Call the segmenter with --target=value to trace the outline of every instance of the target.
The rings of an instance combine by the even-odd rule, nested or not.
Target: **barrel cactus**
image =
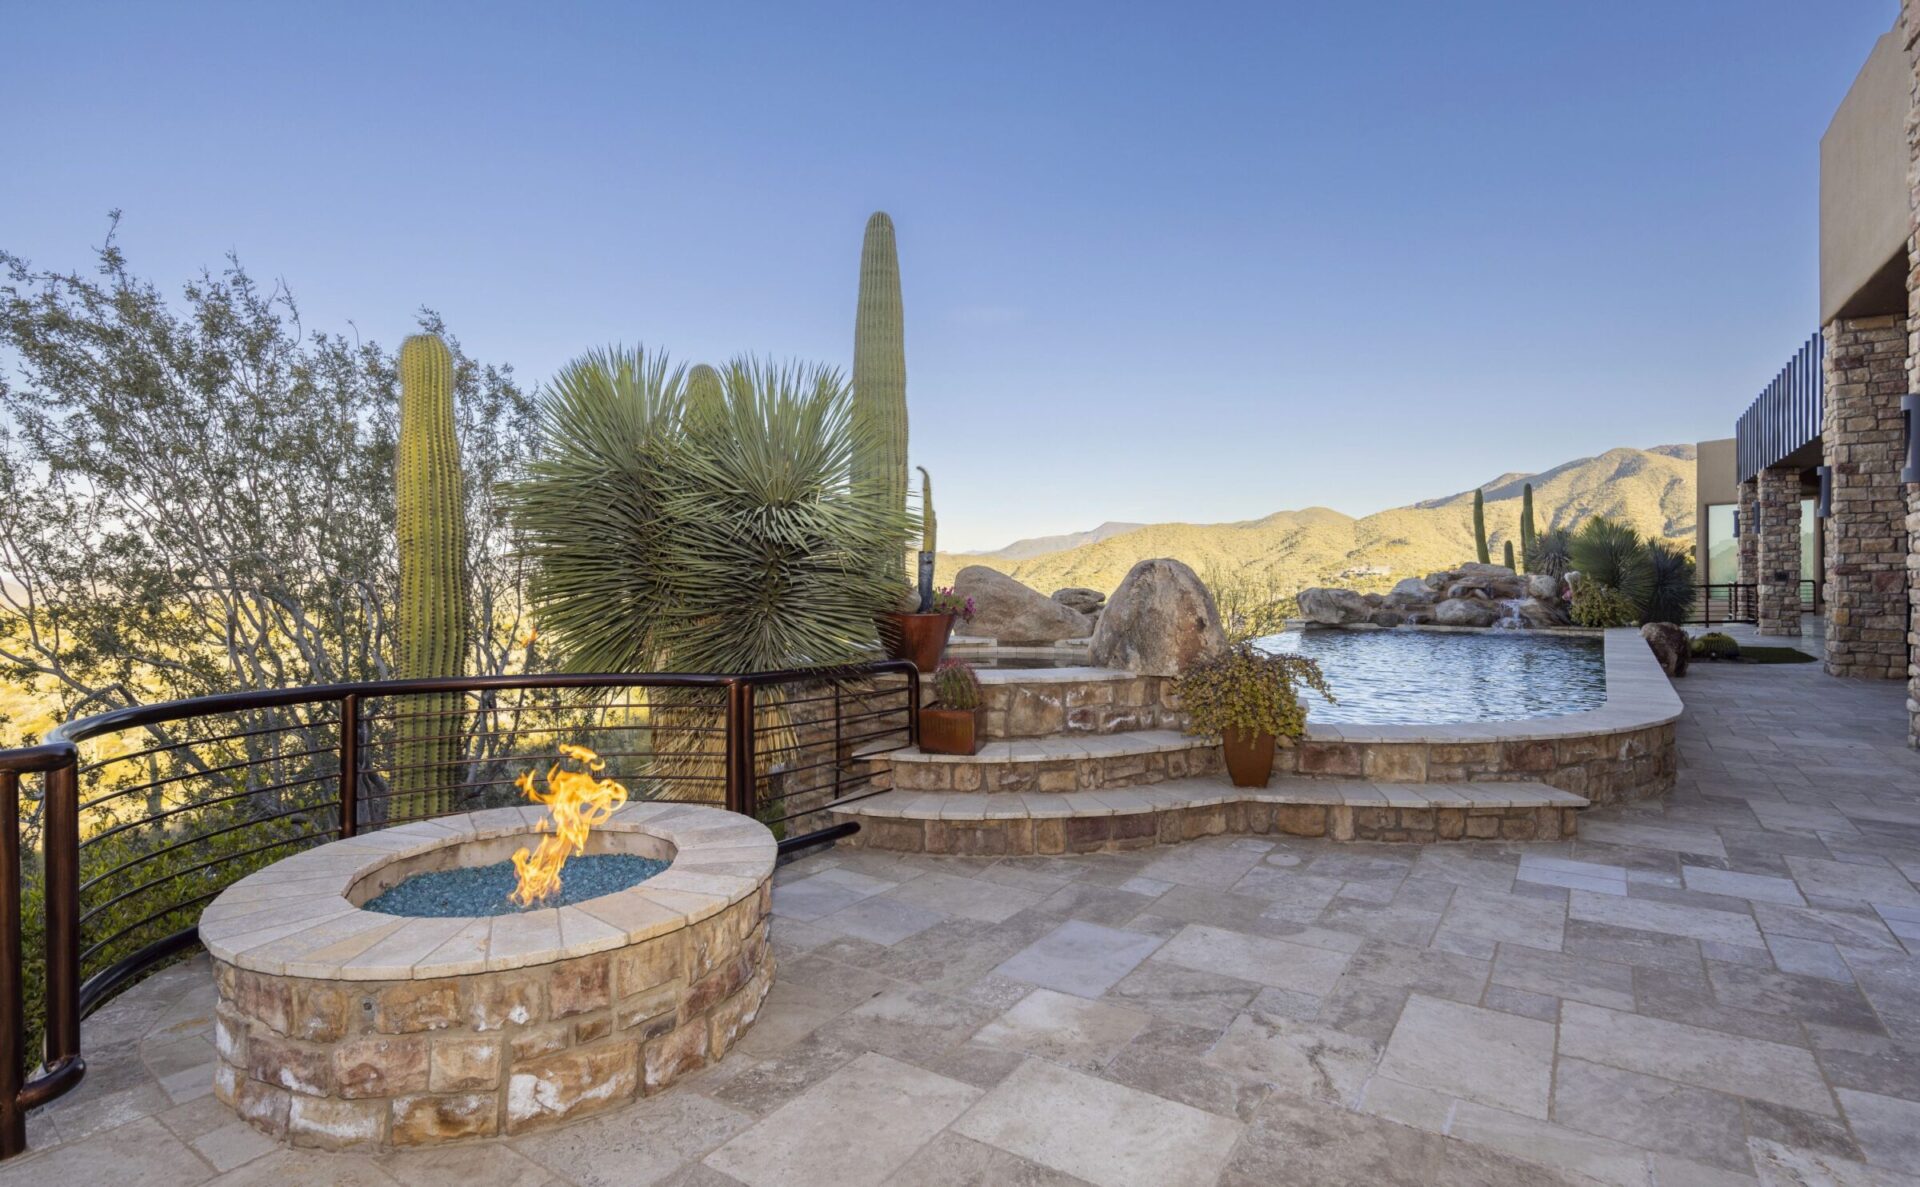
[[[876,493],[901,514],[906,514],[908,482],[908,432],[902,303],[894,224],[885,212],[875,212],[866,225],[861,258],[852,377],[854,429],[859,443],[853,469],[856,483]]]
[[[1479,489],[1475,489],[1473,501],[1473,532],[1475,539],[1478,563],[1490,564],[1490,554],[1485,526],[1484,493]]]
[[[395,626],[397,675],[402,679],[460,675],[467,651],[466,542],[461,465],[455,427],[453,358],[446,344],[435,334],[409,336],[399,351],[400,421],[395,464],[395,504],[400,593]],[[456,693],[409,698],[400,706],[394,784],[396,816],[427,816],[451,810],[463,742],[464,697]]]

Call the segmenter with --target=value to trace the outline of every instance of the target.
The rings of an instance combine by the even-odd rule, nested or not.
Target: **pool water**
[[[517,913],[523,910],[563,906],[622,891],[665,870],[669,862],[625,854],[592,854],[570,858],[561,871],[561,892],[524,909],[507,899],[517,883],[512,861],[412,875],[366,903],[363,909],[384,914],[415,917],[478,917]]]
[[[1338,703],[1331,705],[1311,690],[1305,691],[1310,721],[1356,724],[1411,724],[1479,722],[1555,716],[1599,708],[1607,697],[1602,639],[1522,631],[1457,633],[1410,630],[1351,631],[1328,629],[1291,631],[1255,641],[1268,651],[1297,653],[1317,660]]]

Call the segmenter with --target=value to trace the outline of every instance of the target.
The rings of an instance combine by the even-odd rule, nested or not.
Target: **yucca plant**
[[[1573,566],[1571,557],[1572,536],[1565,528],[1556,528],[1536,535],[1526,548],[1524,560],[1529,574],[1539,574],[1561,579]]]
[[[1695,565],[1693,559],[1683,551],[1662,541],[1652,541],[1647,544],[1646,554],[1652,573],[1651,591],[1642,610],[1642,622],[1684,623],[1693,606],[1695,595]]]
[[[898,602],[899,578],[891,559],[903,555],[916,525],[914,517],[853,478],[854,458],[869,427],[852,420],[848,387],[838,372],[823,366],[782,365],[742,358],[720,371],[727,404],[717,434],[685,441],[672,455],[662,518],[667,527],[657,560],[673,599],[663,641],[674,670],[744,672],[841,664],[870,658],[877,635],[876,618]]]
[[[1654,572],[1644,540],[1631,525],[1602,516],[1594,516],[1582,524],[1571,540],[1570,557],[1573,569],[1580,573],[1582,585],[1596,584],[1617,591],[1633,606],[1644,612],[1653,594]]]
[[[531,596],[538,621],[563,670],[578,672],[643,672],[669,665],[663,644],[667,624],[680,593],[660,558],[670,528],[665,519],[669,461],[683,413],[685,375],[665,354],[637,347],[593,350],[563,367],[543,392],[538,407],[540,444],[522,476],[505,488],[523,555],[532,562]]]

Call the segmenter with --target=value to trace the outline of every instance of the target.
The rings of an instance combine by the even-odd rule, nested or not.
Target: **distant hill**
[[[1142,524],[1108,521],[1089,531],[1023,539],[996,550],[960,553],[956,555],[980,558],[990,558],[1007,561],[1023,560],[1102,541],[1147,526]]]
[[[1214,524],[1105,524],[1089,532],[1021,541],[993,553],[940,555],[937,578],[944,585],[960,567],[980,563],[1007,573],[1046,593],[1071,584],[1111,591],[1136,561],[1171,555],[1204,574],[1250,580],[1285,594],[1312,585],[1342,582],[1341,574],[1354,570],[1386,569],[1345,583],[1375,588],[1474,558],[1470,490],[1358,518],[1322,507],[1278,512],[1257,520]],[[1569,526],[1597,513],[1627,520],[1643,532],[1691,548],[1695,513],[1694,447],[1669,444],[1649,449],[1618,448],[1534,474],[1506,473],[1483,486],[1490,548],[1497,561],[1508,538],[1517,542],[1522,484],[1533,483],[1536,520],[1541,529]],[[1062,546],[1036,550],[1053,541],[1066,541]]]

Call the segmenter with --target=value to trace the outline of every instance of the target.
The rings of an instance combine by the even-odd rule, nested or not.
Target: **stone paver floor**
[[[1414,848],[1229,837],[1122,855],[970,861],[825,850],[782,869],[776,901],[779,972],[769,1006],[745,1043],[721,1065],[620,1112],[536,1135],[431,1153],[372,1156],[283,1150],[234,1120],[209,1096],[211,987],[201,962],[157,976],[88,1022],[90,1073],[82,1091],[34,1119],[35,1153],[0,1168],[0,1182],[168,1184],[677,1184],[681,1187],[859,1185],[1502,1184],[1920,1184],[1920,757],[1905,748],[1902,687],[1829,680],[1816,667],[1701,667],[1685,681],[1681,784],[1665,803],[1587,812],[1575,843]]]

